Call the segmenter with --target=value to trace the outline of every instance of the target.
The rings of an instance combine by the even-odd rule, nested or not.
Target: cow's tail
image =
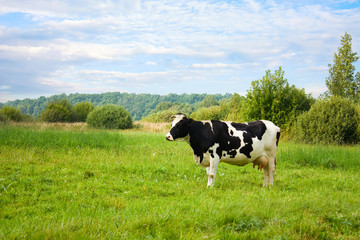
[[[276,147],[278,147],[279,139],[280,141],[280,127],[276,134]],[[275,156],[274,163],[276,167],[276,158]]]

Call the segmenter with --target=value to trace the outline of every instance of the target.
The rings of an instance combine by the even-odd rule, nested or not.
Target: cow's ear
[[[187,119],[187,118],[186,114],[180,113],[175,114],[178,115],[182,115],[183,117],[183,119]]]

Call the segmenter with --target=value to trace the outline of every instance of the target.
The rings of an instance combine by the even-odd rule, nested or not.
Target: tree
[[[328,94],[330,95],[344,97],[350,99],[360,101],[360,74],[358,71],[355,76],[355,68],[354,63],[360,58],[357,56],[357,53],[352,51],[352,36],[345,31],[345,35],[341,37],[341,45],[338,49],[338,53],[334,53],[334,57],[333,64],[329,64],[329,77],[326,78],[326,84],[328,88]]]
[[[243,104],[245,100],[245,98],[236,93],[234,93],[230,99],[220,105],[225,109],[227,115],[225,119],[230,121],[241,122],[243,121],[243,113],[242,108],[243,110]]]
[[[164,101],[166,102],[160,102],[152,112],[153,113],[154,113],[167,110],[171,108],[174,105],[170,102]]]
[[[75,122],[86,122],[86,119],[89,113],[94,109],[94,105],[92,103],[88,102],[77,102],[71,109],[71,120]]]
[[[62,100],[58,100],[48,103],[45,110],[42,111],[40,115],[40,120],[47,122],[69,122],[71,119],[71,104],[65,99],[60,99]]]
[[[216,98],[212,95],[206,95],[206,96],[200,104],[199,107],[202,108],[207,108],[213,106],[218,106],[219,104]]]
[[[253,81],[251,89],[247,91],[247,95],[245,100],[244,117],[248,121],[253,120],[264,119],[269,120],[282,127],[287,126],[293,122],[298,114],[309,109],[314,100],[311,96],[306,94],[304,89],[299,89],[292,85],[290,86],[286,78],[284,78],[284,71],[280,68],[273,73],[269,70],[266,71],[266,75],[262,79]]]

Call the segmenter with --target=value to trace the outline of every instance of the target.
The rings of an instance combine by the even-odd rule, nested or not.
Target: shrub
[[[191,118],[192,118],[195,120],[221,120],[225,119],[226,115],[226,113],[222,107],[218,106],[211,106],[213,107],[205,108],[200,108],[191,114]]]
[[[95,108],[88,116],[87,119],[87,123],[88,123],[90,127],[108,129],[128,129],[132,127],[132,118],[129,112],[126,110],[121,106],[119,106],[110,104],[104,106]]]
[[[148,115],[147,117],[143,118],[143,121],[150,122],[158,123],[163,122],[171,122],[172,120],[170,119],[172,115],[174,115],[178,113],[180,111],[174,110],[164,110]]]
[[[75,122],[86,122],[87,117],[90,112],[94,110],[94,106],[92,103],[88,102],[78,102],[80,103],[76,103],[71,109],[71,120]]]
[[[357,132],[358,140],[360,140],[360,103],[358,103],[356,107],[357,111],[357,115],[358,119],[357,124],[358,125],[357,128]]]
[[[47,122],[69,122],[71,119],[71,106],[70,104],[67,100],[63,99],[62,100],[58,100],[53,102],[48,103],[45,110],[42,111],[40,115],[40,120]]]
[[[23,121],[24,117],[21,113],[20,110],[13,107],[5,106],[4,106],[0,109],[0,113],[2,121],[13,121],[18,122]]]
[[[356,143],[359,139],[358,130],[357,130],[359,122],[359,114],[353,102],[344,98],[334,96],[330,98],[318,101],[312,106],[308,112],[306,112],[299,116],[292,132],[293,137],[298,141],[310,143],[334,143],[332,144]]]
[[[7,121],[7,117],[3,114],[0,112],[0,123],[6,123]]]

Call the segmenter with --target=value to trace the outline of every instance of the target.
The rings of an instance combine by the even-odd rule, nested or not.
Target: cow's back
[[[214,131],[216,138],[215,143],[219,143],[218,154],[223,162],[238,165],[244,165],[253,161],[262,155],[269,156],[276,156],[276,147],[277,137],[280,132],[280,128],[270,121],[264,120],[259,120],[254,122],[244,123],[225,122],[219,121],[213,121]]]

